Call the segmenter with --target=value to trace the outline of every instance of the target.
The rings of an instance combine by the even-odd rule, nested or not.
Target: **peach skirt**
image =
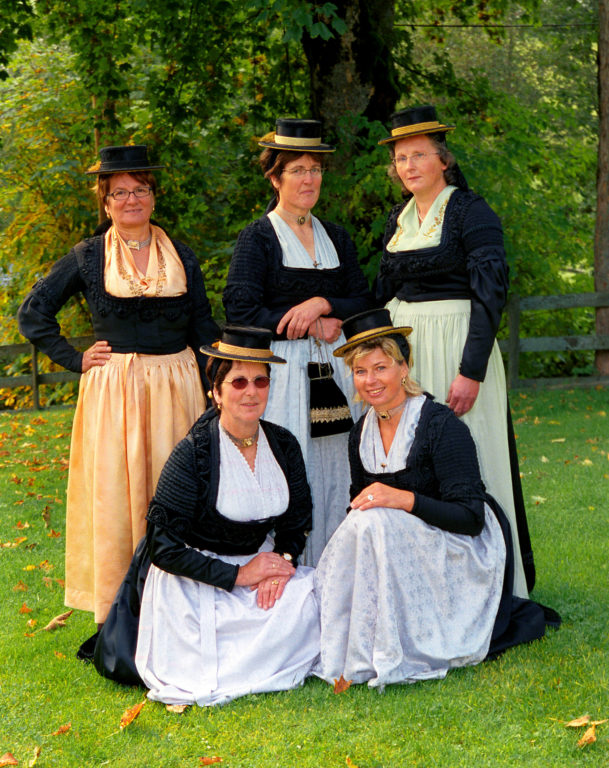
[[[66,606],[95,612],[95,622],[103,622],[131,560],[133,552],[146,527],[145,516],[163,466],[174,446],[181,440],[204,409],[204,396],[194,352],[189,348],[181,352],[169,355],[113,354],[103,367],[94,367],[81,377],[79,395],[73,425],[67,498],[66,549]]]

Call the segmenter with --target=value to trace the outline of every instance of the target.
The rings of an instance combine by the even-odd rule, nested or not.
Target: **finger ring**
[[[368,494],[367,498],[368,498],[369,501],[374,501],[374,497],[373,494]]]
[[[279,581],[275,580],[273,580],[272,583],[274,585],[278,585],[279,583]]]

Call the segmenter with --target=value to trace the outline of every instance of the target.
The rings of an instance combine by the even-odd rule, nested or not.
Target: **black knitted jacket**
[[[378,482],[400,489],[412,491],[416,497],[412,513],[430,524],[450,532],[478,536],[484,525],[484,503],[488,498],[481,478],[475,445],[468,428],[449,408],[436,402],[429,395],[423,406],[413,442],[404,469],[396,472],[376,474],[367,472],[362,465],[359,451],[364,415],[351,430],[349,441],[349,456],[351,472],[351,499],[371,483]]]
[[[18,317],[20,332],[58,364],[72,371],[80,372],[82,368],[82,353],[75,349],[61,334],[56,315],[70,297],[80,292],[84,295],[91,313],[94,333],[97,340],[108,340],[113,352],[137,352],[145,354],[170,354],[179,352],[189,346],[194,350],[201,371],[207,359],[198,351],[201,345],[210,343],[219,337],[219,330],[212,318],[202,274],[194,252],[180,242],[172,241],[183,264],[187,282],[187,291],[184,295],[171,297],[115,297],[105,291],[104,284],[104,236],[95,236],[80,242],[55,264],[47,275],[36,283],[19,309]]]
[[[384,239],[385,249],[381,261],[376,284],[377,299],[383,304],[394,297],[407,302],[433,301],[447,299],[471,299],[471,314],[468,336],[463,350],[460,371],[463,375],[478,381],[484,381],[488,361],[507,297],[508,275],[501,224],[499,219],[482,197],[471,192],[458,189],[451,194],[445,213],[440,243],[436,246],[408,251],[391,253],[386,248],[396,229],[397,220],[406,203],[394,207],[388,218]]]
[[[149,506],[147,536],[151,560],[157,566],[171,573],[184,576],[232,590],[239,567],[202,554],[192,548],[211,551],[219,555],[255,554],[270,531],[274,529],[274,551],[291,555],[295,565],[312,525],[312,502],[301,451],[297,441],[288,430],[266,421],[260,422],[273,453],[286,477],[289,490],[289,503],[285,512],[276,517],[246,522],[232,521],[221,515],[216,509],[220,472],[219,424],[217,416],[210,409],[197,420],[187,436],[174,449],[161,474],[155,494]]]
[[[282,263],[281,247],[270,220],[265,216],[249,224],[239,235],[234,251],[223,296],[223,301],[228,322],[269,328],[277,338],[286,338],[285,333],[277,336],[276,328],[281,318],[291,307],[317,295],[327,299],[333,309],[328,316],[343,319],[373,306],[373,299],[358,262],[355,246],[344,228],[329,222],[321,222],[336,248],[340,263],[335,269],[310,269],[285,267]]]

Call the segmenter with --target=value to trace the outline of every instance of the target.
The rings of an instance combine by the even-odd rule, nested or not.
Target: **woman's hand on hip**
[[[102,340],[94,343],[90,348],[86,349],[83,354],[81,371],[84,373],[92,368],[96,366],[103,366],[110,358],[112,349],[106,340]]]
[[[326,342],[331,343],[335,342],[340,336],[342,328],[342,322],[339,318],[325,317],[320,317],[309,326],[308,335]]]
[[[414,505],[414,493],[410,491],[397,489],[379,482],[375,482],[363,489],[351,502],[351,509],[365,510],[378,507],[386,507],[404,510],[407,512],[411,512]]]
[[[280,555],[273,552],[264,552],[256,554],[247,564],[239,567],[239,571],[235,583],[236,586],[251,586],[255,588],[266,579],[275,579],[283,577],[291,577],[295,571],[294,566]]]
[[[453,381],[450,386],[446,400],[447,406],[454,411],[457,416],[461,416],[470,411],[474,404],[478,395],[480,386],[480,382],[466,377],[459,373]]]
[[[257,600],[257,605],[265,611],[273,607],[276,601],[280,599],[287,583],[291,577],[288,576],[266,578],[256,586],[252,586],[251,590],[258,589]]]
[[[306,335],[312,323],[322,316],[332,311],[330,303],[324,297],[314,297],[294,306],[286,312],[279,322],[276,330],[277,334],[281,334],[285,328],[288,339],[296,339],[301,338]]]

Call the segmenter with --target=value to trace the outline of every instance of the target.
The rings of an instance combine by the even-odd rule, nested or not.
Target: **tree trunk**
[[[597,207],[595,237],[595,291],[609,291],[609,0],[599,0],[598,76],[599,128],[599,138],[597,176]],[[609,308],[596,308],[596,333],[600,335],[609,335]],[[609,375],[609,351],[596,351],[595,363],[600,374]]]
[[[339,118],[345,114],[364,115],[371,120],[380,120],[386,124],[398,98],[391,50],[394,36],[394,0],[335,0],[338,14],[346,23],[347,31],[341,36],[326,40],[304,36],[303,45],[310,68],[313,116],[323,121],[325,135],[336,136]]]

